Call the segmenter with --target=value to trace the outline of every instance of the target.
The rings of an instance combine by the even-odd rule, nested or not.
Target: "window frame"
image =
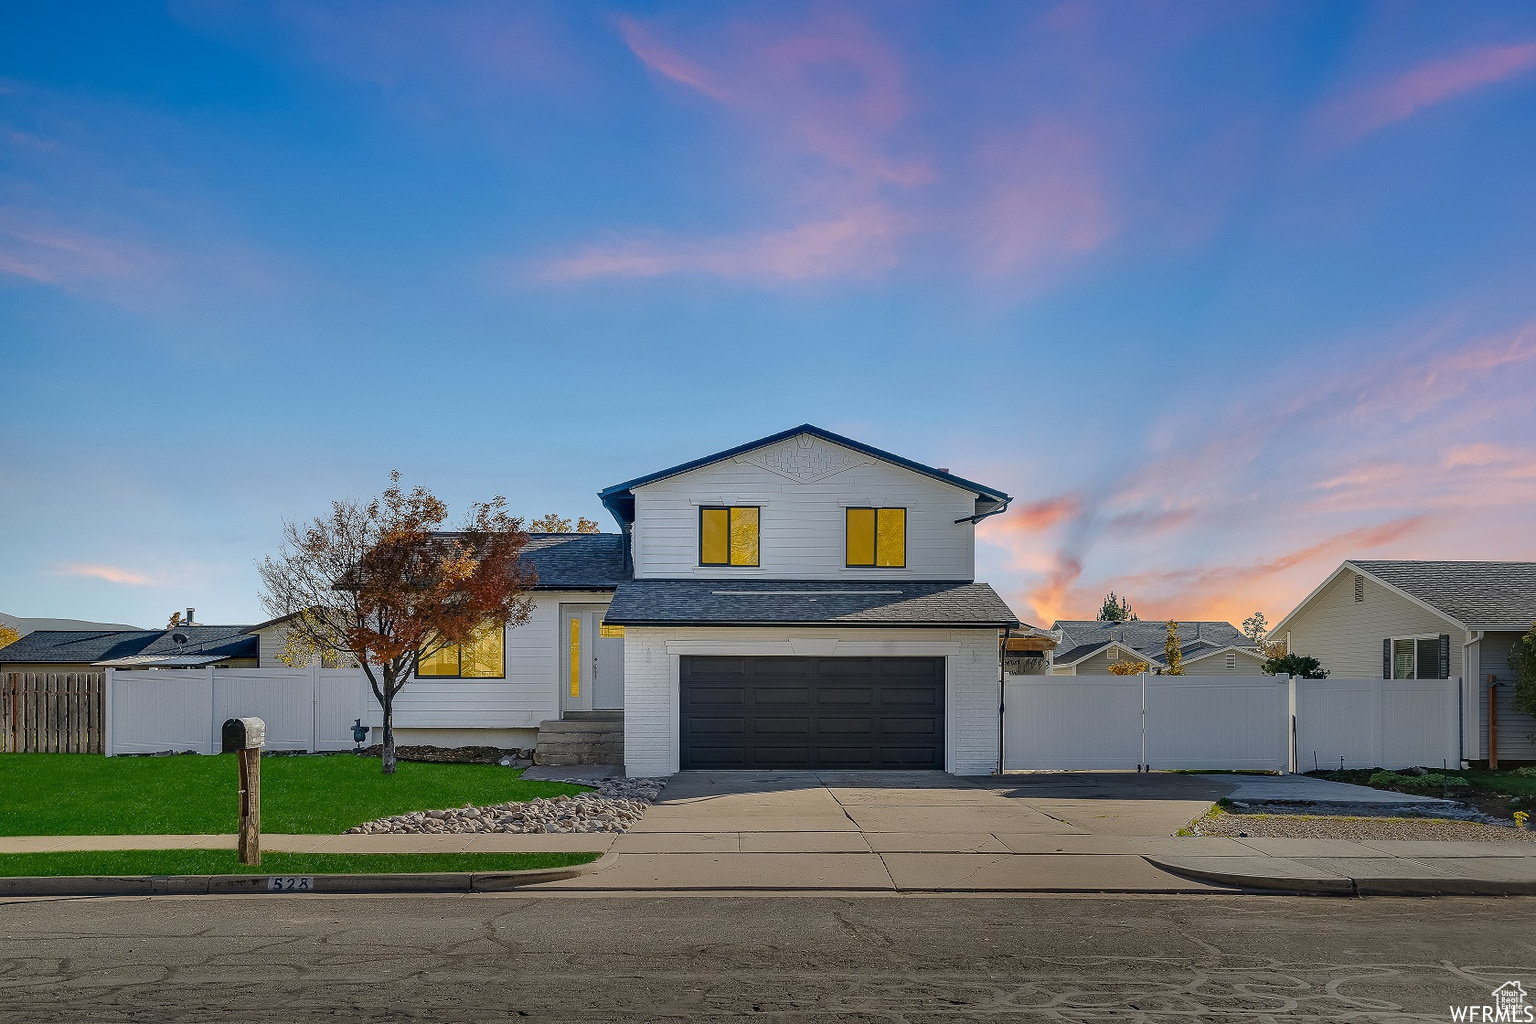
[[[459,670],[457,674],[437,674],[423,675],[420,670],[421,666],[421,650],[417,651],[413,666],[413,677],[420,680],[448,680],[481,681],[503,680],[507,678],[506,669],[507,659],[506,628],[504,625],[501,629],[502,636],[500,666],[500,675],[481,675],[467,676],[463,675],[463,644],[448,645],[457,652]]]
[[[702,568],[760,568],[762,561],[762,505],[736,505],[702,504],[698,506],[697,527],[697,565]],[[756,511],[756,561],[749,563],[738,563],[730,560],[734,554],[731,542],[731,511],[750,509]],[[725,511],[727,515],[727,531],[726,544],[727,562],[708,562],[704,560],[704,515],[706,511]]]
[[[1409,635],[1393,636],[1387,638],[1391,645],[1393,670],[1390,679],[1441,679],[1439,661],[1439,634],[1407,634]],[[1398,643],[1411,643],[1414,654],[1414,662],[1411,676],[1396,675],[1397,661],[1397,647]],[[1435,643],[1434,663],[1432,667],[1435,674],[1431,676],[1420,675],[1419,655],[1420,645],[1428,640]]]
[[[908,538],[911,509],[907,506],[883,506],[849,505],[844,507],[844,530],[845,568],[891,570],[905,570],[908,566]],[[874,513],[874,525],[871,539],[872,561],[868,563],[853,563],[848,560],[850,556],[849,513],[856,511],[869,511]],[[902,511],[902,539],[901,544],[902,562],[896,565],[879,565],[880,545],[880,511]]]

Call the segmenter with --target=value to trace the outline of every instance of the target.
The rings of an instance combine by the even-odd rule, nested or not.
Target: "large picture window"
[[[469,644],[451,645],[428,656],[418,658],[417,676],[421,678],[445,678],[484,679],[505,678],[505,631],[501,626],[491,625],[481,630]]]
[[[865,508],[847,508],[846,513],[846,565],[852,567],[906,567],[906,508]]]
[[[705,507],[700,508],[699,559],[701,566],[758,566],[760,559],[760,508],[755,506]]]

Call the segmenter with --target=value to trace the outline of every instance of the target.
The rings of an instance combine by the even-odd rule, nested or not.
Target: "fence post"
[[[222,750],[222,722],[218,719],[215,689],[215,668],[210,665],[205,667],[204,672],[207,684],[209,721],[210,722],[209,739],[205,753],[210,755],[218,753]]]
[[[1141,763],[1138,769],[1150,773],[1150,766],[1147,762],[1147,673],[1143,672],[1141,676]]]
[[[102,701],[103,713],[102,731],[104,756],[111,757],[115,752],[113,744],[113,696],[115,669],[108,666],[105,670]]]
[[[1287,675],[1289,733],[1287,737],[1288,773],[1294,774],[1298,772],[1298,752],[1297,748],[1299,729],[1297,714],[1298,709],[1297,698],[1297,678],[1293,675]]]
[[[319,726],[320,676],[319,657],[317,655],[311,658],[309,665],[309,671],[311,683],[311,742],[309,746],[309,753],[319,753]]]

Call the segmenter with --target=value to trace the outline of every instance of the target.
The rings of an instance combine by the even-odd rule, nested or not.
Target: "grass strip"
[[[0,754],[0,835],[229,834],[238,829],[236,755],[107,758],[88,754]],[[421,810],[491,804],[581,793],[586,787],[522,780],[520,770],[491,765],[401,762],[395,776],[382,775],[379,760],[346,753],[322,756],[268,757],[262,760],[262,828],[268,833],[335,834],[374,818]]]
[[[240,864],[234,850],[120,850],[116,851],[75,851],[28,854],[0,854],[0,877],[41,876],[244,875],[387,874],[433,872],[496,872],[567,867],[595,861],[599,854],[566,852],[455,854],[330,854],[264,853],[259,867]]]

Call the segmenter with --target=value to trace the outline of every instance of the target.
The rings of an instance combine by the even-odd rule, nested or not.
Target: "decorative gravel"
[[[1195,835],[1243,838],[1330,838],[1354,840],[1467,840],[1493,842],[1536,842],[1536,832],[1480,822],[1439,818],[1371,817],[1321,815],[1293,815],[1224,813],[1207,816],[1197,820],[1191,830]]]
[[[637,823],[665,786],[665,779],[606,778],[601,780],[572,779],[545,780],[596,786],[591,793],[478,807],[467,805],[462,808],[423,811],[377,819],[348,829],[346,834],[447,834],[504,833],[555,834],[622,833]]]

